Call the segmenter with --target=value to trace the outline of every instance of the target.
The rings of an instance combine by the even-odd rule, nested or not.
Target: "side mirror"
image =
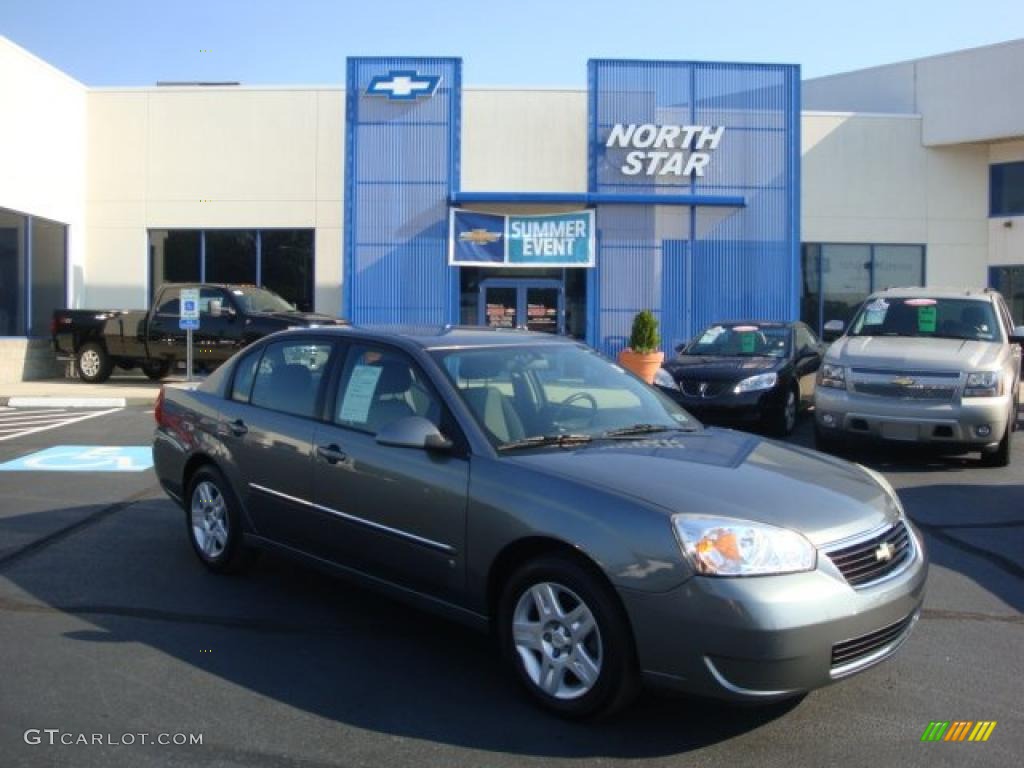
[[[680,343],[676,345],[675,345],[674,349],[677,354],[682,353],[685,348],[686,348],[687,344],[684,342],[685,343]]]
[[[1014,343],[1024,345],[1024,325],[1020,325],[1013,328],[1010,337],[1010,343]]]
[[[416,448],[425,450],[442,452],[450,450],[453,446],[453,442],[444,436],[431,421],[419,416],[409,416],[390,423],[382,427],[375,438],[378,444],[397,447]]]
[[[223,301],[220,299],[212,299],[209,304],[209,316],[216,318],[221,317],[223,312]]]
[[[842,335],[845,329],[845,323],[841,320],[831,320],[825,323],[822,336],[825,341],[830,342],[834,341]]]

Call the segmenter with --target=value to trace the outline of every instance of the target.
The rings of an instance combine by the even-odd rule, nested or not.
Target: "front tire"
[[[820,427],[816,423],[814,433],[814,446],[816,451],[832,454],[839,454],[842,444],[839,439],[828,434]]]
[[[154,360],[153,359],[145,361],[141,366],[143,373],[151,380],[158,381],[166,377],[170,370],[171,366],[171,360],[163,359]]]
[[[113,369],[113,362],[102,344],[95,342],[88,342],[81,347],[76,358],[76,368],[79,378],[88,383],[104,383],[110,376]]]
[[[514,574],[505,587],[499,605],[498,628],[502,655],[528,693],[540,706],[562,717],[578,719],[612,712],[626,705],[640,688],[633,641],[628,619],[613,591],[588,569],[574,560],[564,556],[547,556],[527,563]]]
[[[794,430],[798,419],[800,401],[799,394],[795,387],[789,387],[782,407],[772,416],[769,426],[773,435],[780,437],[788,437]]]
[[[199,469],[191,479],[185,516],[190,541],[197,556],[206,567],[215,572],[222,573],[237,572],[249,563],[250,554],[244,544],[241,520],[241,509],[237,499],[221,472],[210,464]]]

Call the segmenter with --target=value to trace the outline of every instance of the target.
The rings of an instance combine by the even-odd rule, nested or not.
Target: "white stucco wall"
[[[988,146],[982,145],[930,148],[921,144],[921,117],[910,115],[869,115],[805,112],[802,119],[802,242],[899,243],[926,245],[926,277],[928,284],[981,287],[986,283],[988,254]]]
[[[167,88],[92,90],[88,96],[88,120],[86,208],[88,280],[80,300],[83,306],[145,306],[148,281],[147,228],[315,228],[316,308],[334,314],[340,309],[343,165],[344,92],[340,89],[175,87]]]
[[[47,218],[69,225],[69,283],[73,284],[80,273],[85,248],[83,235],[86,164],[86,90],[84,86],[11,42],[0,36],[0,155],[0,207]]]

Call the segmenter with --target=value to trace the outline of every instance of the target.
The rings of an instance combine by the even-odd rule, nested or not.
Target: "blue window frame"
[[[1024,215],[1024,161],[995,164],[990,166],[990,216],[1011,216]]]

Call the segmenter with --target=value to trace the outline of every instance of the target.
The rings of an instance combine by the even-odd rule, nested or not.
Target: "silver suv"
[[[1006,467],[1010,460],[1011,432],[1015,430],[1024,326],[1013,327],[1011,315],[1001,295],[991,291],[961,291],[918,288],[894,288],[872,294],[859,309],[846,332],[828,350],[818,374],[815,396],[815,445],[821,450],[834,449],[840,441],[856,435],[890,440],[945,445],[956,450],[981,450],[983,464]],[[840,320],[826,324],[826,336],[844,331]]]

